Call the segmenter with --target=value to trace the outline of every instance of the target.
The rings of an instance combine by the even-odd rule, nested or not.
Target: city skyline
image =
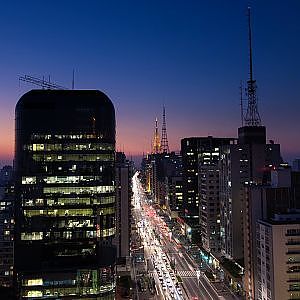
[[[113,101],[116,108],[117,126],[117,148],[129,154],[135,155],[150,152],[153,135],[155,117],[159,118],[161,128],[162,108],[165,104],[170,150],[180,150],[180,138],[195,136],[237,137],[237,127],[241,126],[239,106],[239,80],[246,82],[248,75],[247,23],[246,12],[248,1],[203,3],[191,2],[187,5],[179,2],[132,2],[130,6],[122,2],[108,3],[89,2],[88,6],[78,2],[45,4],[34,3],[6,4],[1,13],[0,32],[4,45],[0,51],[1,60],[0,133],[0,164],[11,163],[13,157],[14,139],[14,107],[21,95],[35,87],[17,81],[19,75],[29,74],[39,77],[44,76],[62,85],[71,87],[72,72],[75,68],[75,88],[104,90]],[[300,47],[297,37],[300,31],[300,2],[291,0],[287,2],[279,1],[252,2],[253,22],[254,76],[258,83],[259,110],[263,123],[267,128],[267,137],[281,144],[284,160],[290,160],[299,156],[300,142],[296,134],[300,129],[297,113],[300,105],[297,101],[300,63],[297,57]]]

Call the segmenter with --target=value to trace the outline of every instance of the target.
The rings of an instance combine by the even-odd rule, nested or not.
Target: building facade
[[[15,203],[14,187],[13,183],[6,182],[4,190],[4,194],[0,198],[0,286],[7,289],[12,290],[13,284],[13,276],[14,254],[13,250],[14,240],[14,201]]]
[[[164,153],[150,154],[146,156],[143,160],[142,171],[146,190],[149,194],[155,203],[171,211],[173,210],[179,212],[182,208],[182,190],[181,185],[182,167],[182,163],[181,156],[173,151],[169,153]]]
[[[42,299],[52,297],[74,299],[114,299],[116,250],[111,244],[116,231],[115,210],[115,116],[113,104],[107,96],[99,91],[89,90],[32,90],[21,97],[16,106],[16,133],[15,158],[16,192],[15,215],[16,222],[15,239],[15,288],[18,299]]]
[[[250,184],[245,188],[246,196],[243,209],[244,213],[244,218],[243,222],[244,228],[244,264],[245,268],[244,281],[244,285],[247,299],[258,299],[258,289],[256,286],[258,270],[257,269],[257,259],[258,255],[256,239],[256,228],[258,220],[272,220],[276,214],[286,214],[292,210],[296,210],[300,208],[300,202],[298,199],[297,191],[295,188],[295,180],[292,180],[294,173],[288,165],[277,169],[271,168],[269,170],[271,181],[269,184],[262,185]]]
[[[185,138],[181,140],[181,149],[183,172],[182,170],[183,184],[182,182],[183,190],[183,216],[187,224],[191,227],[192,241],[196,243],[201,243],[201,226],[205,231],[208,223],[206,207],[209,199],[213,203],[214,203],[213,197],[218,199],[218,190],[214,191],[207,191],[206,182],[205,173],[208,169],[205,166],[216,164],[219,158],[219,149],[224,145],[229,145],[234,142],[234,139],[228,138],[215,138],[211,136],[206,137],[195,137]],[[209,233],[204,233],[204,239],[207,239]],[[212,215],[217,215],[216,211],[210,216],[215,219]],[[207,194],[207,192],[211,195],[210,199]],[[203,220],[200,220],[200,215],[202,216]],[[204,172],[201,176],[199,172]],[[200,195],[200,194],[202,194],[202,200]],[[201,201],[203,204],[201,207]]]
[[[223,146],[220,163],[220,189],[221,211],[221,232],[222,254],[228,258],[238,261],[242,261],[244,256],[244,251],[243,220],[244,216],[243,209],[245,198],[245,189],[248,184],[260,184],[270,182],[270,177],[269,168],[278,166],[283,162],[280,153],[280,145],[272,142],[266,144],[266,130],[264,126],[251,127],[249,126],[239,127],[239,134],[238,143],[234,145]]]
[[[237,139],[208,137],[206,143],[201,148],[201,150],[198,155],[198,187],[200,203],[199,206],[199,218],[201,229],[201,240],[203,248],[208,252],[212,252],[214,255],[218,255],[221,251],[220,234],[220,195],[220,191],[219,187],[220,183],[220,174],[219,165],[221,149],[224,145],[230,145],[235,143]]]
[[[131,212],[132,204],[132,185],[133,167],[131,163],[126,158],[125,154],[121,152],[117,152],[116,155],[116,201],[117,231],[116,238],[117,254],[118,258],[123,257],[130,257],[131,230],[131,226],[132,218]]]
[[[258,295],[256,299],[261,300],[265,300],[300,299],[300,215],[287,214],[285,215],[277,215],[272,220],[266,221],[258,221],[257,226],[256,237],[258,254],[257,259],[257,285]]]

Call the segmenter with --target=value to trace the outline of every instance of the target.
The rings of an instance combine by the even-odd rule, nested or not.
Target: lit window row
[[[99,230],[98,228],[97,233],[97,237],[107,237],[115,235],[116,231],[116,228],[114,227],[111,228]]]
[[[55,232],[51,232],[49,235],[50,238],[50,235],[56,240],[59,239],[92,239],[97,237],[96,235],[96,231],[92,230],[85,231],[81,230],[82,231],[73,231]]]
[[[34,232],[24,233],[25,232],[21,233],[21,240],[42,240],[43,238],[43,232]]]
[[[53,135],[49,134],[32,134],[31,138],[34,140],[38,140],[42,139],[46,140],[57,139],[69,139],[73,140],[80,139],[101,139],[103,138],[103,134],[63,134],[64,135],[57,134]]]
[[[22,184],[36,184],[36,178],[35,176],[31,177],[27,176],[23,176],[22,179]]]
[[[115,203],[115,196],[107,196],[103,197],[95,198],[84,197],[68,198],[46,199],[34,199],[25,199],[23,207],[42,206],[55,206],[76,205],[91,205],[108,204]]]
[[[114,150],[114,146],[112,144],[102,143],[81,143],[79,144],[72,143],[68,144],[38,144],[26,145],[24,146],[24,150],[37,151],[60,151],[73,150],[77,151],[86,150]]]
[[[43,216],[53,217],[70,216],[93,216],[93,210],[91,209],[66,209],[68,210],[62,209],[55,209],[53,210],[24,210],[24,214],[26,217]]]
[[[43,279],[41,278],[38,278],[34,279],[28,279],[24,280],[22,284],[24,285],[22,286],[39,286],[43,285]]]
[[[110,153],[111,154],[58,154],[60,155],[54,154],[33,154],[33,160],[36,161],[113,161],[114,159],[114,154]]]
[[[79,289],[76,286],[72,287],[53,287],[53,288],[48,286],[42,290],[28,290],[24,291],[22,297],[27,298],[53,297],[57,298],[59,295],[60,297],[67,296],[72,297],[77,295],[76,299],[81,296],[84,295],[91,295],[101,293],[106,293],[111,291],[114,290],[115,286],[114,282],[108,284],[102,285],[98,288],[96,284],[94,284],[90,286],[85,286]],[[81,292],[78,291],[80,290]]]
[[[98,215],[92,211],[94,210],[92,209],[46,209],[44,210],[24,210],[24,216],[29,217],[41,216],[54,217],[59,217],[78,216],[93,216]],[[107,207],[105,208],[100,208],[102,209],[98,211],[100,215],[105,215],[114,214],[115,212],[115,208],[113,207]]]
[[[94,226],[93,221],[94,220],[86,219],[84,220],[71,220],[63,221],[64,224],[69,228],[73,228],[88,227],[92,227]]]
[[[115,186],[93,186],[91,187],[45,187],[42,191],[46,194],[86,194],[105,193],[110,193],[115,191]]]
[[[68,231],[58,232],[47,232],[44,236],[42,232],[37,232],[21,233],[21,240],[27,241],[38,240],[43,240],[43,237],[46,238],[50,238],[51,235],[56,240],[60,238],[63,239],[71,239],[90,238],[103,237],[107,237],[115,235],[116,230],[115,226],[111,228],[101,229],[97,229],[97,231],[93,230]],[[35,284],[30,284],[33,285]]]
[[[49,176],[44,178],[42,180],[48,184],[63,183],[71,183],[88,182],[100,180],[101,177],[99,176]]]

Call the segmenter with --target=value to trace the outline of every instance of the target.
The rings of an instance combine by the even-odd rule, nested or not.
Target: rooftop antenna
[[[44,75],[42,79],[40,79],[29,75],[19,76],[19,82],[21,81],[33,84],[34,85],[41,87],[42,89],[59,90],[68,90],[68,88],[64,87],[52,82],[50,82],[50,78],[49,76],[49,81],[45,80],[44,77]]]
[[[72,90],[74,90],[75,86],[75,71],[73,68],[72,77]]]
[[[247,96],[248,101],[246,114],[244,118],[244,119],[246,126],[261,126],[261,119],[258,111],[257,102],[257,96],[256,91],[257,87],[256,84],[256,80],[253,79],[253,70],[252,49],[252,42],[251,21],[251,9],[252,8],[248,7],[248,31],[249,53],[249,78],[247,82],[246,94]]]
[[[165,106],[163,106],[163,116],[162,131],[161,148],[162,152],[164,153],[168,153],[170,152],[169,149],[167,136],[166,121],[165,110]]]
[[[241,122],[243,128],[244,125],[244,115],[243,100],[243,83],[241,80],[240,87],[240,102],[241,118]]]

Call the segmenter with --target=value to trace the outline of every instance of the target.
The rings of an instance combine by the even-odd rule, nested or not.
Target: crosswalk
[[[195,277],[197,276],[196,271],[186,270],[179,270],[181,271],[177,271],[176,275],[178,275],[183,278],[188,278]],[[154,271],[150,271],[148,272],[151,277],[157,272]]]
[[[184,270],[180,271],[177,271],[177,275],[178,275],[183,278],[187,278],[196,277],[197,275],[196,276],[196,271]]]

